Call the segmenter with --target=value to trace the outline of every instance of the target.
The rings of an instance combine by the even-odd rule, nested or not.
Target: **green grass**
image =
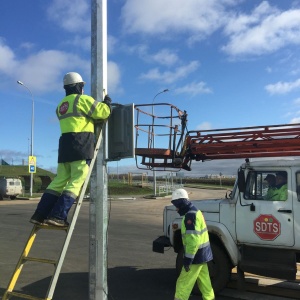
[[[4,176],[5,177],[15,177],[30,176],[28,169],[28,166],[18,166],[4,165],[0,165],[0,177]],[[36,169],[36,173],[34,173],[34,176],[40,176],[38,175],[45,176],[49,176],[52,180],[54,177],[56,175],[51,172],[37,167]]]
[[[233,189],[233,186],[231,185],[224,185],[220,186],[220,185],[202,184],[185,184],[185,187],[206,189]]]
[[[120,182],[112,181],[108,181],[108,194],[111,195],[149,195],[153,194],[153,189],[148,187],[143,187],[134,185],[130,185]]]

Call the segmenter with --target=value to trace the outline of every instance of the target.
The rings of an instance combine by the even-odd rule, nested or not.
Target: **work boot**
[[[30,222],[34,224],[41,225],[48,216],[48,215],[51,211],[57,201],[59,197],[59,196],[49,193],[45,192],[42,196],[37,206],[36,210],[30,220]]]
[[[36,225],[42,225],[44,222],[45,218],[38,213],[36,211],[32,216],[29,222]]]
[[[60,226],[58,224],[65,224],[67,219],[67,216],[69,211],[76,199],[66,193],[63,193],[58,199],[53,208],[47,219],[52,221],[51,224],[53,225]],[[53,219],[55,219],[55,220],[54,222]],[[56,220],[60,220],[58,221],[56,221]],[[52,224],[55,223],[57,223],[56,224]]]
[[[69,226],[69,223],[67,221],[59,219],[52,217],[48,219],[44,222],[47,224],[60,227],[65,227]]]

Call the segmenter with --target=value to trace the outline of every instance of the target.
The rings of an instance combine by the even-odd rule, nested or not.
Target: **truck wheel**
[[[225,288],[230,279],[232,266],[226,254],[222,249],[222,248],[215,243],[211,242],[211,246],[213,254],[214,259],[208,263],[211,280],[212,285],[215,293],[219,292]],[[183,261],[183,248],[181,248],[177,255],[176,262],[176,268],[178,277],[182,269]],[[199,293],[199,289],[196,283],[193,292]]]
[[[16,196],[10,196],[11,201],[12,200],[15,200],[16,198]]]
[[[3,197],[1,193],[0,196],[0,200],[3,200]]]
[[[211,246],[213,254],[213,260],[208,263],[208,266],[210,274],[212,285],[214,289],[215,293],[217,293],[224,289],[230,280],[232,267],[229,259],[227,255],[221,247],[217,244],[213,242],[211,242]]]

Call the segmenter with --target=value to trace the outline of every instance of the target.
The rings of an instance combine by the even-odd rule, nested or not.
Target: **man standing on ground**
[[[74,202],[79,195],[83,184],[89,171],[89,165],[94,154],[94,146],[95,142],[94,129],[94,121],[107,119],[110,115],[111,111],[111,99],[106,95],[103,102],[99,102],[87,95],[83,95],[83,88],[85,83],[79,73],[71,72],[64,76],[63,82],[66,95],[58,105],[56,112],[60,124],[61,134],[59,141],[58,160],[57,175],[44,192],[34,214],[30,220],[31,223],[38,224],[46,223],[56,226],[67,226],[67,215]]]
[[[211,250],[207,228],[202,212],[195,207],[188,199],[188,195],[185,189],[177,189],[172,194],[172,200],[171,202],[175,207],[180,216],[183,216],[181,227],[182,240],[184,248],[183,267],[179,276],[176,285],[175,300],[188,300],[192,290],[196,282],[202,294],[202,300],[211,300],[215,299],[214,292],[211,284],[207,262],[213,259],[212,251]]]

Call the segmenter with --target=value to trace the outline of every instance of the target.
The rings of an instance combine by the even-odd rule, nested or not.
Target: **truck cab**
[[[209,264],[212,283],[216,293],[224,288],[229,281],[232,268],[237,267],[239,278],[243,279],[244,272],[270,277],[292,280],[296,278],[300,249],[300,238],[299,233],[300,221],[298,217],[300,213],[300,160],[288,159],[290,160],[269,160],[252,162],[248,161],[240,166],[237,173],[237,179],[233,189],[228,196],[223,199],[203,200],[196,200],[192,203],[203,212],[209,232],[214,258]],[[166,206],[164,210],[164,235],[153,241],[153,251],[163,253],[164,247],[172,246],[177,254],[176,266],[178,273],[181,269],[183,253],[180,230],[181,224],[181,219],[173,206]],[[275,178],[276,182],[272,185],[267,182],[270,177]]]

